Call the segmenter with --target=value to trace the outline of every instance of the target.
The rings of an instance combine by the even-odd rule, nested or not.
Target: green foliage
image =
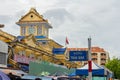
[[[113,59],[108,61],[105,66],[109,69],[114,73],[114,77],[117,79],[120,79],[120,59],[114,57]]]

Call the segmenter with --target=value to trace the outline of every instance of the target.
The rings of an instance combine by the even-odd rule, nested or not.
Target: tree
[[[120,79],[120,59],[114,57],[113,59],[108,61],[105,65],[107,68],[111,70],[114,74],[114,78],[119,79]]]

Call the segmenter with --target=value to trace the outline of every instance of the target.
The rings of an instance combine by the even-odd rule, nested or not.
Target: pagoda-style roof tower
[[[11,45],[9,46],[8,55],[8,63],[12,65],[16,68],[20,68],[23,66],[21,65],[27,64],[28,67],[28,65],[31,60],[34,61],[46,61],[66,66],[70,68],[70,67],[74,67],[74,68],[78,66],[76,63],[68,61],[68,57],[67,56],[68,54],[67,49],[62,49],[62,48],[63,46],[51,39],[50,40],[48,35],[49,33],[49,29],[53,27],[48,23],[48,21],[47,20],[43,18],[43,16],[38,13],[35,8],[31,8],[29,11],[29,12],[19,19],[19,20],[16,24],[20,26],[20,36],[17,36],[17,37],[7,33],[1,30],[0,31],[0,40],[4,41],[2,42],[7,42],[7,44]],[[0,24],[1,29],[4,25]],[[60,49],[59,53],[61,54],[58,54],[58,50]],[[62,51],[61,53],[60,51],[63,50]],[[56,52],[57,49],[57,54]]]
[[[39,39],[40,38],[48,38],[49,30],[49,28],[53,28],[52,27],[48,22],[48,20],[44,19],[43,16],[38,13],[35,8],[31,8],[28,13],[21,17],[21,18],[17,23],[20,27],[20,36],[27,36],[31,34],[33,34],[38,41]]]
[[[51,39],[49,39],[49,29],[53,27],[48,23],[48,20],[44,19],[43,16],[38,13],[35,8],[31,8],[28,13],[21,17],[17,23],[16,24],[20,26],[20,36],[16,37],[20,40],[21,39],[27,38],[27,36],[33,35],[37,42],[42,45],[46,45],[50,46],[51,50],[53,47],[62,47],[62,45],[58,44],[58,43]]]

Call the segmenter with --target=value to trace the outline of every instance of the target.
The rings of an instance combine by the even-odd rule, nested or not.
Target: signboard
[[[87,61],[88,59],[88,51],[70,51],[69,54],[69,61]]]
[[[19,55],[15,54],[17,55],[14,55],[14,60],[17,62],[28,64],[29,64],[30,61],[35,61],[35,59],[33,58],[29,58],[25,56]]]
[[[66,48],[53,48],[52,53],[55,54],[64,54],[66,50]]]

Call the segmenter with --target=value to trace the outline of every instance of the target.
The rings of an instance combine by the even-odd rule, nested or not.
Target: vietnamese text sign
[[[19,55],[15,54],[17,55],[14,55],[14,60],[17,62],[28,64],[29,64],[30,61],[35,61],[35,59],[33,58],[29,58],[25,56]]]
[[[88,51],[70,51],[69,54],[69,61],[87,61],[88,59]]]

